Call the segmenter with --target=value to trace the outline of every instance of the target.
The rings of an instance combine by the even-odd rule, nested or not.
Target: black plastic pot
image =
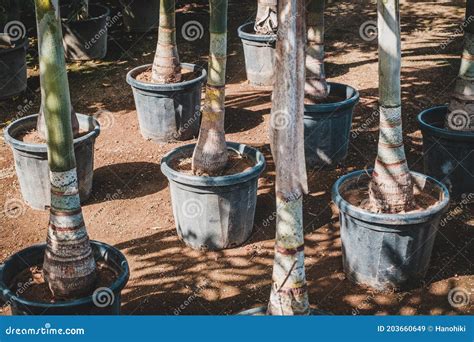
[[[474,132],[458,131],[449,130],[444,128],[444,121],[448,111],[447,106],[438,106],[424,111],[418,115],[417,119],[423,135],[423,144],[424,172],[429,175],[443,182],[448,188],[453,198],[460,199],[462,194],[474,193]]]
[[[201,116],[200,109],[202,86],[206,79],[207,74],[204,69],[193,64],[182,63],[181,67],[186,70],[190,70],[200,75],[194,79],[177,83],[159,84],[138,81],[136,77],[143,72],[151,68],[151,64],[140,66],[131,70],[126,77],[127,83],[131,85],[133,92],[141,134],[146,139],[150,139],[156,142],[162,143],[175,140],[188,140],[198,136]]]
[[[159,21],[159,0],[121,0],[120,2],[122,6],[122,16],[125,29],[128,32],[147,32],[158,27]]]
[[[340,178],[334,185],[332,191],[332,199],[339,209],[344,271],[347,277],[354,282],[370,286],[380,290],[412,288],[418,286],[423,279],[428,268],[431,254],[440,218],[449,205],[449,192],[445,186],[433,178],[418,173],[412,172],[415,188],[439,199],[437,203],[428,209],[406,213],[392,214],[373,213],[353,205],[346,200],[347,193],[352,190],[367,190],[370,176],[366,171],[355,171]]]
[[[173,211],[178,235],[187,245],[195,249],[212,250],[218,250],[235,247],[245,242],[252,234],[257,195],[257,185],[258,179],[265,166],[264,154],[253,148],[242,144],[227,142],[227,149],[245,156],[255,163],[252,168],[238,174],[215,177],[203,177],[181,173],[170,167],[173,161],[183,156],[190,157],[196,144],[186,145],[175,149],[164,156],[161,162],[161,171],[169,179]]]
[[[28,48],[28,38],[23,38],[15,43],[14,47],[7,49],[0,49],[0,100],[6,99],[19,94],[26,90],[27,84],[26,52]]]
[[[238,35],[242,41],[244,52],[246,70],[247,78],[250,84],[260,86],[273,86],[274,76],[275,52],[276,34],[266,35],[254,34],[254,23],[250,22],[242,25],[238,29]]]
[[[26,130],[30,130],[36,127],[38,115],[31,115],[26,117],[19,119],[10,124],[4,131],[5,141],[11,146],[14,156],[16,172],[24,201],[30,206],[35,209],[44,210],[50,206],[50,186],[49,169],[47,157],[47,148],[46,144],[26,143],[17,139],[18,135]],[[93,172],[94,148],[95,140],[100,132],[100,127],[98,122],[95,118],[81,114],[77,114],[78,119],[81,130],[87,131],[89,133],[78,138],[74,139],[74,145],[78,177],[80,197],[82,202],[86,201],[89,197],[92,190]]]
[[[305,152],[306,165],[310,168],[321,166],[333,166],[345,159],[347,155],[349,144],[349,137],[352,123],[353,111],[355,106],[359,100],[359,94],[357,90],[347,85],[329,82],[329,95],[344,98],[343,101],[332,103],[326,103],[311,105],[305,105],[304,122]]]
[[[109,8],[96,4],[89,4],[89,15],[88,19],[82,20],[74,20],[68,21],[66,20],[71,10],[71,6],[61,6],[60,9],[62,20],[63,44],[65,52],[66,58],[73,61],[83,61],[97,59],[101,59],[105,57],[107,52],[107,37],[108,23],[110,12]]]
[[[96,262],[103,262],[116,273],[117,278],[109,288],[98,288],[92,295],[82,298],[69,301],[54,303],[47,303],[35,302],[21,298],[21,293],[15,293],[10,289],[17,284],[14,283],[16,277],[23,271],[33,266],[42,265],[46,246],[45,244],[32,246],[21,251],[8,258],[5,263],[0,265],[0,295],[5,302],[11,305],[13,315],[117,315],[120,313],[121,301],[121,292],[128,281],[129,277],[129,267],[125,257],[119,250],[107,244],[95,241],[91,241],[91,245]]]

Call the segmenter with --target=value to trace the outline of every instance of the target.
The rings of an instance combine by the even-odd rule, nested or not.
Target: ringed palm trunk
[[[474,0],[466,0],[466,11],[464,37],[464,44],[459,73],[449,107],[449,113],[446,117],[445,125],[448,129],[460,131],[469,131],[474,132]]]
[[[380,117],[378,151],[369,191],[369,196],[372,207],[380,212],[389,213],[396,213],[411,210],[414,206],[413,185],[404,150],[401,111],[401,91],[400,82],[401,54],[399,8],[399,0],[378,0],[378,30],[379,52],[379,95]]]
[[[227,18],[228,0],[210,0],[210,49],[208,63],[208,75],[200,130],[198,140],[193,154],[192,163],[193,172],[198,175],[216,176],[222,173],[228,159],[228,154],[225,139],[224,125],[225,109],[225,87],[227,44]]]
[[[324,60],[324,18],[325,0],[309,0],[307,3],[307,28],[308,26],[307,34],[306,69],[305,99],[305,103],[309,104],[313,104],[317,103],[328,96],[328,88],[325,75]]]
[[[65,64],[60,21],[58,10],[58,0],[35,0],[38,35],[41,89],[43,101],[43,110],[47,131],[48,160],[50,170],[51,192],[51,204],[47,243],[43,268],[45,278],[51,290],[56,297],[73,298],[89,292],[93,288],[96,277],[96,267],[81,210],[73,144],[72,128],[70,116],[71,109],[68,82]]]
[[[161,84],[166,83],[173,83],[181,81],[181,68],[177,49],[176,40],[175,15],[175,0],[160,0],[160,14],[159,21],[158,40],[152,70],[152,82]]]
[[[271,34],[276,32],[278,28],[277,12],[278,0],[257,0],[257,13],[254,26],[254,29],[257,34]]]
[[[307,192],[306,168],[304,154],[304,128],[303,124],[305,72],[304,61],[305,33],[305,0],[280,0],[278,11],[280,25],[276,46],[275,84],[273,89],[270,137],[272,154],[275,162],[276,170],[276,234],[271,292],[267,313],[271,315],[300,315],[309,314],[309,307],[304,264],[304,242],[302,208],[302,195]]]

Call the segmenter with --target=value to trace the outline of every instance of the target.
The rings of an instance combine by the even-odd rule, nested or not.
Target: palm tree
[[[474,82],[473,78],[474,74],[474,1],[466,0],[466,8],[464,38],[464,44],[460,68],[458,76],[452,96],[448,111],[449,113],[446,117],[445,125],[448,129],[460,131],[470,131],[474,132]]]
[[[152,82],[159,83],[173,83],[181,81],[181,68],[177,49],[176,40],[175,15],[175,0],[160,0],[160,14],[157,46],[153,63],[152,72]]]
[[[304,63],[305,59],[304,47],[306,42],[305,27],[305,0],[280,0],[278,8],[280,26],[276,46],[275,80],[272,101],[270,138],[272,153],[276,169],[276,235],[271,294],[267,313],[273,315],[298,315],[309,314],[309,307],[304,264],[304,243],[302,207],[302,195],[307,192],[307,183],[304,153],[304,125],[303,127],[305,71]]]
[[[272,34],[276,32],[278,27],[277,12],[278,0],[257,0],[257,12],[254,27],[255,32],[258,34]]]
[[[228,0],[210,0],[210,49],[208,63],[208,74],[201,125],[198,140],[193,154],[192,163],[193,172],[198,175],[204,175],[215,176],[220,174],[226,165],[228,158],[224,128],[225,106],[225,86],[227,43],[227,16]]]
[[[307,34],[306,69],[305,100],[306,104],[315,104],[328,96],[328,88],[325,75],[324,62],[324,18],[325,0],[309,0],[307,4],[307,28],[308,26]]]
[[[401,57],[399,0],[378,0],[379,83],[380,125],[379,131],[378,152],[370,186],[369,196],[371,205],[378,211],[386,213],[394,213],[411,210],[414,206],[413,185],[404,150],[403,140],[401,110],[401,94],[400,79]]]
[[[73,144],[70,97],[62,41],[61,23],[59,16],[57,0],[35,0],[38,35],[41,92],[43,101],[43,111],[46,125],[51,187],[51,204],[49,225],[47,239],[47,245],[43,267],[45,278],[49,285],[51,290],[56,297],[73,298],[89,292],[93,288],[96,277],[96,267],[81,210]]]

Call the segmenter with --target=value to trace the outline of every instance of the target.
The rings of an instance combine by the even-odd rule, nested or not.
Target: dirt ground
[[[123,293],[123,314],[232,314],[267,302],[270,290],[275,228],[274,168],[270,153],[267,131],[271,101],[271,89],[250,87],[246,81],[242,46],[237,34],[237,26],[253,18],[256,0],[230,0],[229,33],[226,97],[226,139],[255,146],[265,153],[268,164],[259,184],[254,234],[243,247],[217,252],[199,252],[186,247],[177,237],[173,219],[167,180],[160,170],[160,159],[167,152],[187,142],[161,145],[141,139],[131,88],[125,83],[125,75],[133,67],[152,62],[157,34],[125,34],[118,22],[109,31],[109,49],[105,62],[69,63],[69,80],[75,111],[97,116],[102,124],[102,132],[96,143],[94,185],[92,197],[83,207],[90,238],[110,243],[125,253],[131,267],[131,278]],[[304,199],[304,212],[306,268],[311,305],[338,315],[347,314],[470,314],[474,312],[472,296],[474,289],[473,208],[464,206],[454,219],[439,230],[425,284],[422,288],[400,293],[382,293],[352,284],[343,276],[338,211],[331,202],[330,189],[337,178],[353,170],[372,167],[376,153],[377,123],[372,114],[377,107],[378,89],[377,64],[377,40],[364,41],[358,31],[364,22],[376,19],[374,1],[334,1],[328,6],[326,19],[327,73],[329,80],[348,84],[360,90],[360,101],[355,110],[348,158],[334,170],[312,170],[308,173],[310,193]],[[402,76],[403,115],[406,147],[410,168],[422,172],[421,134],[417,127],[415,117],[423,109],[447,102],[459,67],[462,38],[456,33],[463,21],[463,2],[403,2],[401,6],[403,63]],[[3,133],[0,145],[0,205],[11,199],[18,199],[18,207],[0,212],[0,262],[16,251],[45,240],[49,213],[32,210],[22,203],[10,148],[3,142]],[[178,0],[177,37],[182,61],[206,65],[209,40],[208,35],[207,1],[200,0],[187,3]],[[30,38],[28,91],[25,95],[0,103],[0,121],[3,127],[14,118],[35,113],[39,106],[39,84],[35,38]],[[179,29],[189,20],[196,20],[204,26],[204,35],[196,41],[185,41]],[[448,292],[458,287],[471,291],[470,304],[450,306]],[[30,17],[25,23],[30,27],[29,36],[34,37],[34,23]],[[106,1],[115,15],[119,9],[116,1]]]

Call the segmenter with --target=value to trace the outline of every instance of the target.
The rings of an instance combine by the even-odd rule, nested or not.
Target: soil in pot
[[[20,131],[15,137],[18,140],[26,143],[39,144],[45,144],[46,140],[38,134],[36,128],[32,128],[34,129]],[[73,138],[79,138],[83,136],[88,134],[90,132],[83,130],[82,130]]]
[[[182,68],[181,71],[181,82],[191,81],[192,80],[199,77],[201,73],[200,71]],[[142,82],[154,84],[157,84],[151,80],[152,76],[152,68],[151,66],[136,76],[136,80]]]
[[[306,98],[305,99],[304,104],[308,105],[321,104],[329,104],[338,103],[343,101],[346,100],[346,97],[341,96],[337,94],[329,94],[326,98],[318,100],[314,102],[311,101]]]
[[[24,270],[15,278],[10,286],[10,290],[15,293],[18,293],[21,298],[31,301],[43,303],[58,303],[76,299],[78,298],[69,298],[66,300],[54,297],[45,280],[43,274],[42,265],[36,265]],[[109,267],[103,262],[99,262],[96,264],[97,268],[97,279],[95,288],[99,288],[103,287],[110,288],[113,283],[117,280],[118,276],[116,272]],[[92,295],[92,291],[91,293],[83,296]]]
[[[224,176],[237,174],[243,172],[252,168],[256,164],[245,156],[239,154],[234,151],[229,151],[229,155],[227,163],[223,171],[219,176]],[[190,175],[193,174],[192,169],[192,155],[186,156],[184,155],[172,161],[170,165],[173,169],[179,172]],[[207,175],[201,175],[204,176],[209,176]]]

